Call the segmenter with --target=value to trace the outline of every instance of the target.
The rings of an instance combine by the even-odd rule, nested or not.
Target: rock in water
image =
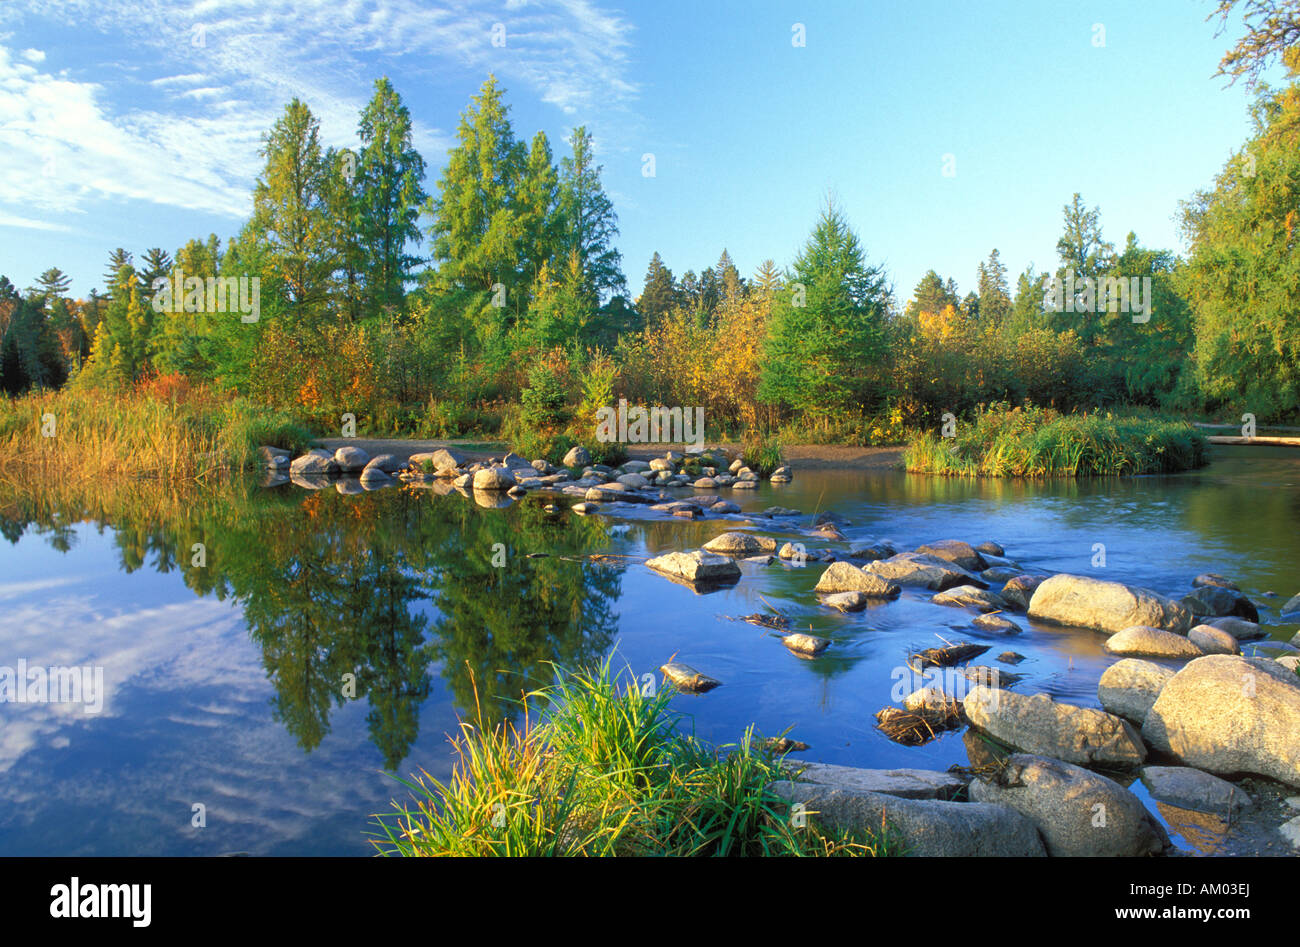
[[[567,452],[562,461],[563,466],[567,468],[581,468],[591,463],[591,459],[589,451],[584,447],[579,445],[572,448]]]
[[[1103,645],[1104,650],[1112,654],[1146,657],[1187,658],[1199,657],[1203,654],[1202,650],[1184,636],[1156,628],[1138,625],[1127,628],[1111,636]]]
[[[921,586],[933,590],[942,590],[960,585],[967,584],[982,588],[988,585],[984,580],[946,560],[920,553],[909,553],[905,552],[883,559],[871,562],[865,569],[899,585]]]
[[[951,667],[963,661],[969,660],[988,651],[991,646],[966,643],[943,647],[926,649],[909,656],[909,665],[918,671],[931,667]]]
[[[334,454],[334,459],[340,470],[347,472],[355,472],[364,469],[370,459],[369,455],[362,449],[351,446],[337,448]]]
[[[1192,626],[1192,615],[1184,606],[1152,591],[1078,575],[1058,574],[1045,579],[1033,592],[1028,611],[1029,617],[1052,623],[1091,628],[1116,634],[1132,626],[1143,625],[1182,634]]]
[[[706,552],[737,556],[749,556],[761,553],[774,553],[778,546],[774,539],[745,532],[731,531],[723,533],[706,543],[703,547]]]
[[[1188,663],[1164,686],[1144,721],[1142,734],[1152,746],[1186,764],[1216,774],[1254,773],[1300,787],[1300,678],[1271,659],[1211,654]]]
[[[720,686],[721,682],[702,674],[688,665],[677,662],[670,662],[660,667],[666,681],[672,684],[681,690],[694,693],[703,693]]]
[[[1222,629],[1203,624],[1193,627],[1188,633],[1188,640],[1206,654],[1240,654],[1240,648],[1235,637]]]
[[[475,490],[494,491],[505,491],[516,484],[515,476],[510,468],[494,468],[482,468],[474,473],[472,482]]]
[[[1101,674],[1098,687],[1098,699],[1105,710],[1135,722],[1140,726],[1164,686],[1175,675],[1175,670],[1150,661],[1128,658],[1117,662]]]
[[[1000,594],[1011,606],[1023,611],[1027,611],[1031,597],[1038,586],[1044,581],[1045,577],[1023,574],[1007,580]]]
[[[1142,856],[1162,854],[1171,846],[1166,832],[1132,792],[1112,780],[1072,764],[1029,754],[1015,754],[1008,758],[1006,765],[971,783],[970,794],[974,801],[1008,806],[1032,821],[1040,832],[1050,856]]]
[[[987,561],[967,543],[955,540],[944,540],[918,547],[917,553],[928,555],[953,563],[965,570],[977,572],[983,571],[989,567]]]
[[[792,633],[782,637],[782,642],[788,649],[801,655],[814,656],[821,654],[831,643],[829,639],[802,633]]]
[[[814,590],[819,593],[858,592],[873,598],[896,598],[902,591],[896,584],[846,562],[834,562],[822,573]]]
[[[934,604],[961,607],[972,607],[984,612],[1004,610],[1008,605],[1000,596],[987,590],[968,585],[961,585],[935,594],[931,600]]]
[[[690,553],[675,552],[648,560],[645,565],[660,572],[694,582],[702,583],[711,582],[723,582],[739,578],[740,570],[735,561],[727,557],[697,551]]]
[[[1050,757],[1081,765],[1138,766],[1146,759],[1146,749],[1137,731],[1126,721],[1103,711],[1054,702],[1047,694],[1024,696],[1008,690],[977,686],[964,697],[963,708],[972,726],[1002,742],[1026,752]]]
[[[1237,814],[1254,804],[1249,795],[1232,784],[1202,771],[1189,767],[1146,766],[1141,773],[1141,778],[1154,798],[1185,808],[1228,816]]]
[[[825,595],[822,599],[822,604],[836,609],[841,612],[853,612],[863,610],[871,600],[869,596],[859,591],[852,591],[848,592],[842,592]]]

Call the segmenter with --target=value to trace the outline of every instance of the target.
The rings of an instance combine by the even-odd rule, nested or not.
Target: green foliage
[[[377,816],[372,842],[383,855],[609,856],[626,855],[728,856],[830,855],[875,856],[898,854],[890,832],[827,832],[813,820],[798,828],[771,783],[789,777],[772,754],[759,748],[750,729],[736,745],[710,749],[682,731],[677,715],[670,710],[671,689],[647,696],[635,682],[620,687],[607,659],[594,670],[557,674],[556,683],[529,696],[542,707],[541,722],[490,727],[481,720],[463,724],[455,744],[458,760],[446,785],[425,774],[403,783],[412,791],[413,804],[396,804],[396,820]]]
[[[1015,477],[1106,476],[1180,472],[1208,464],[1209,448],[1205,437],[1189,423],[1152,417],[1117,417],[1111,414],[1063,415],[1053,410],[1030,407],[1010,409],[1004,404],[979,409],[971,421],[957,421],[954,437],[945,437],[931,430],[914,437],[904,453],[904,464],[909,471],[967,477],[984,476]]]
[[[779,442],[764,435],[759,435],[746,441],[742,451],[742,459],[745,465],[765,478],[783,464],[782,450]]]
[[[860,243],[840,211],[828,203],[805,247],[794,262],[786,287],[776,296],[764,348],[759,399],[813,414],[827,414],[874,401],[870,381],[885,352],[884,320],[890,298],[884,274],[878,267],[867,265]]]

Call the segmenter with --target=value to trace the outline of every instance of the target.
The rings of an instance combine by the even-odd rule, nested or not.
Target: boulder
[[[736,504],[730,501],[719,500],[708,507],[710,511],[718,514],[739,513],[741,508]]]
[[[475,490],[494,491],[500,491],[507,490],[516,484],[515,476],[511,468],[501,467],[482,468],[474,473],[472,482]]]
[[[575,503],[571,508],[576,513],[585,515],[598,512],[599,508],[599,504],[592,502],[584,502]]]
[[[567,468],[581,468],[591,463],[590,452],[584,447],[579,445],[570,449],[565,455],[562,461],[563,466]]]
[[[401,463],[395,455],[388,453],[384,453],[372,457],[365,466],[365,469],[376,469],[385,473],[390,474],[397,472],[401,467]]]
[[[1281,614],[1286,615],[1300,613],[1300,593],[1288,599],[1282,606],[1280,610]]]
[[[649,559],[646,564],[651,569],[695,583],[724,582],[739,579],[740,569],[734,560],[728,557],[697,551],[688,553],[680,552],[673,552],[663,556]]]
[[[977,685],[963,699],[963,708],[971,725],[1004,743],[1024,751],[1084,765],[1138,766],[1145,760],[1146,750],[1138,733],[1127,721],[1103,711],[1054,702],[1047,694],[1024,696],[1010,691]]]
[[[822,599],[822,604],[836,609],[842,612],[854,612],[863,610],[872,598],[860,591],[846,591],[825,595]]]
[[[852,544],[846,558],[870,561],[885,559],[895,555],[897,551],[891,544],[880,542],[868,544]]]
[[[1208,620],[1202,623],[1225,631],[1240,641],[1253,640],[1267,637],[1267,633],[1257,623],[1234,617],[1228,616]]]
[[[965,570],[978,572],[988,568],[989,564],[984,560],[983,556],[968,544],[957,540],[943,540],[938,542],[926,544],[919,547],[916,552],[932,556],[954,564]]]
[[[337,449],[334,454],[334,459],[340,470],[347,472],[356,472],[363,469],[371,459],[367,452],[359,448],[351,446],[345,446]]]
[[[1237,814],[1254,804],[1249,795],[1231,783],[1197,769],[1189,767],[1145,766],[1141,772],[1141,778],[1153,798],[1184,808],[1230,816]]]
[[[1177,633],[1185,633],[1192,625],[1192,616],[1183,605],[1149,590],[1077,575],[1057,574],[1046,579],[1034,590],[1028,611],[1029,617],[1046,622],[1090,628],[1115,633],[1133,626],[1143,625]]]
[[[430,452],[420,452],[409,455],[408,462],[417,467],[423,467],[426,460],[434,471],[460,467],[468,461],[468,455],[451,448],[443,448]]]
[[[746,532],[731,531],[723,533],[706,543],[703,547],[706,552],[736,556],[749,556],[761,553],[774,553],[777,549],[777,543],[775,539]]]
[[[806,656],[815,656],[821,654],[832,643],[829,639],[802,633],[785,634],[781,639],[783,644],[792,651],[798,654]]]
[[[982,614],[971,620],[974,626],[989,632],[1009,635],[1022,633],[1022,629],[1014,622],[1000,614]]]
[[[1041,856],[1045,851],[1037,830],[1028,819],[1006,806],[927,799],[909,799],[883,793],[844,787],[842,782],[823,783],[780,781],[772,784],[776,793],[792,805],[798,804],[821,825],[831,829],[867,830],[879,834],[882,824],[901,845],[904,853],[917,856],[983,856],[1006,857]]]
[[[1175,658],[1195,658],[1203,654],[1200,648],[1183,636],[1149,626],[1135,625],[1124,629],[1108,638],[1102,647],[1110,654],[1133,656]]]
[[[1038,828],[1050,856],[1117,856],[1134,857],[1163,854],[1171,845],[1164,829],[1132,792],[1111,779],[1068,762],[1026,754],[1014,754],[1007,759],[1005,765],[971,783],[970,796],[977,802],[1008,806],[1028,818]]]
[[[868,563],[867,570],[898,585],[919,586],[933,590],[942,590],[964,584],[985,587],[986,583],[977,576],[945,560],[921,553],[906,552]]]
[[[380,467],[368,465],[361,471],[360,479],[361,483],[374,484],[392,481],[392,477]]]
[[[638,473],[628,473],[622,475],[617,478],[617,482],[633,489],[644,489],[650,486],[649,481],[643,476]]]
[[[1201,624],[1194,627],[1188,632],[1188,640],[1197,647],[1205,654],[1240,654],[1240,648],[1235,637],[1222,629],[1213,626]]]
[[[1219,586],[1207,585],[1198,588],[1182,598],[1181,602],[1195,617],[1216,617],[1231,616],[1241,618],[1251,622],[1258,622],[1259,616],[1256,606],[1239,591]]]
[[[1221,575],[1214,573],[1206,573],[1197,576],[1192,582],[1193,586],[1198,588],[1207,586],[1220,587],[1236,591],[1240,591],[1239,586]]]
[[[973,607],[982,612],[1000,611],[1006,609],[1006,604],[998,594],[970,585],[961,585],[935,594],[931,600],[934,604],[961,607]]]
[[[1028,610],[1030,600],[1036,588],[1044,581],[1045,577],[1022,574],[1007,580],[1000,594],[1009,605],[1023,611]]]
[[[276,469],[288,466],[292,459],[291,451],[266,445],[258,447],[257,454],[265,467]]]
[[[699,672],[691,666],[678,662],[669,662],[659,668],[664,676],[665,681],[672,684],[681,690],[696,693],[706,692],[720,685],[721,682]]]
[[[692,483],[693,488],[698,489],[716,489],[719,485],[715,479],[710,477],[701,477]]]
[[[992,555],[1000,558],[1005,556],[1004,548],[998,543],[991,541],[984,541],[974,547],[975,552],[985,555]]]
[[[962,719],[960,701],[935,686],[926,686],[910,693],[904,698],[903,705],[905,710],[920,714],[924,713],[941,715],[949,718]]]
[[[1300,787],[1300,678],[1271,659],[1211,654],[1188,663],[1165,686],[1143,722],[1142,735],[1154,747],[1185,764],[1217,774],[1254,773]]]
[[[322,451],[311,451],[291,461],[290,470],[291,474],[303,476],[324,476],[338,471],[338,466],[332,455]]]
[[[967,785],[966,781],[954,773],[910,768],[896,769],[869,769],[821,763],[811,763],[802,765],[798,778],[802,782],[837,788],[845,791],[872,792],[910,799],[951,799],[961,794]]]
[[[858,592],[873,598],[896,598],[902,591],[899,586],[879,576],[863,570],[847,562],[833,562],[821,575],[813,591],[821,593]]]
[[[1127,658],[1110,666],[1101,676],[1098,686],[1098,699],[1105,710],[1133,721],[1140,726],[1164,685],[1175,675],[1175,670],[1149,661]]]

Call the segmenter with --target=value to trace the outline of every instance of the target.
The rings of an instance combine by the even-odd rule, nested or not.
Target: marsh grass
[[[375,816],[377,830],[369,835],[379,854],[417,856],[543,855],[578,856],[640,855],[719,856],[792,855],[877,856],[898,853],[888,832],[830,832],[818,827],[814,816],[797,825],[771,783],[791,777],[776,753],[763,748],[750,729],[736,746],[708,747],[683,730],[683,719],[670,710],[671,688],[646,695],[633,679],[620,687],[608,659],[593,671],[558,672],[555,684],[529,695],[542,711],[536,722],[526,710],[522,727],[506,722],[488,728],[477,705],[474,720],[460,725],[452,774],[445,785],[422,771],[418,778],[398,780],[411,791],[411,802],[394,804],[396,816]]]
[[[286,412],[261,407],[241,399],[226,399],[199,389],[164,398],[147,391],[111,391],[72,387],[56,393],[36,393],[15,399],[0,399],[0,480],[42,484],[56,478],[157,477],[173,481],[206,479],[230,470],[257,466],[256,449],[263,444],[300,451],[313,437]]]
[[[956,437],[945,438],[928,431],[912,439],[904,453],[903,461],[908,471],[965,477],[988,476],[1037,478],[1129,475],[1178,472],[1204,466],[1208,461],[1208,441],[1190,423],[1153,417],[1094,414],[1063,415],[1052,409],[1008,407],[1004,404],[979,408],[973,420],[956,423]]]

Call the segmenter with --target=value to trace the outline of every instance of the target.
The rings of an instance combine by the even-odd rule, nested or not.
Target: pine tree
[[[996,248],[991,251],[987,261],[979,264],[978,271],[978,292],[981,318],[987,324],[994,327],[1000,326],[1010,313],[1012,306],[1006,275],[1006,266],[1000,261],[999,252]]]
[[[911,318],[916,318],[920,313],[939,314],[947,307],[957,308],[960,304],[956,283],[951,278],[945,282],[934,270],[929,270],[918,283],[904,312]]]
[[[319,123],[305,104],[294,98],[266,136],[260,152],[266,163],[255,187],[253,221],[260,236],[270,245],[270,269],[285,287],[291,307],[297,320],[320,318],[331,292],[331,277],[337,265],[336,249],[328,221],[325,199],[328,173],[319,139]]]
[[[120,247],[111,252],[107,270],[103,275],[105,286],[110,289],[118,278],[121,268],[132,263],[132,254],[126,250]]]
[[[755,273],[753,285],[762,296],[770,296],[780,289],[782,282],[780,274],[773,260],[765,259]]]
[[[759,398],[765,402],[788,406],[823,418],[867,403],[873,396],[873,375],[886,351],[885,322],[891,295],[882,269],[867,262],[859,240],[840,211],[828,201],[807,243],[792,265],[789,281],[775,301],[763,350]]]
[[[560,204],[564,230],[564,248],[567,253],[577,253],[583,272],[588,294],[604,302],[614,295],[627,295],[626,282],[621,270],[621,254],[612,244],[618,233],[617,217],[600,181],[601,166],[595,164],[591,137],[585,127],[580,126],[574,130],[570,140],[572,155],[563,159],[560,189]]]
[[[53,267],[43,272],[38,279],[39,292],[47,307],[53,305],[54,301],[66,296],[72,280],[57,267]]]
[[[637,301],[637,308],[648,326],[666,314],[676,305],[678,293],[672,272],[664,264],[657,250],[653,255],[648,267],[643,291]]]
[[[720,290],[722,299],[728,301],[738,299],[744,291],[744,282],[739,273],[727,250],[724,248],[718,262],[714,267],[714,271]]]
[[[420,210],[427,198],[422,186],[425,174],[424,160],[412,143],[412,125],[409,112],[387,78],[376,80],[374,94],[361,115],[358,132],[362,147],[357,176],[357,230],[365,261],[365,314],[403,311],[406,288],[420,259],[407,252],[408,246],[423,239],[418,221]]]
[[[535,287],[544,266],[549,263],[567,265],[567,260],[559,255],[563,244],[561,233],[563,225],[559,205],[559,177],[553,162],[549,141],[544,132],[538,131],[534,137],[528,152],[527,160],[519,185],[517,199],[520,238],[519,245],[519,257],[529,297],[535,296]]]

